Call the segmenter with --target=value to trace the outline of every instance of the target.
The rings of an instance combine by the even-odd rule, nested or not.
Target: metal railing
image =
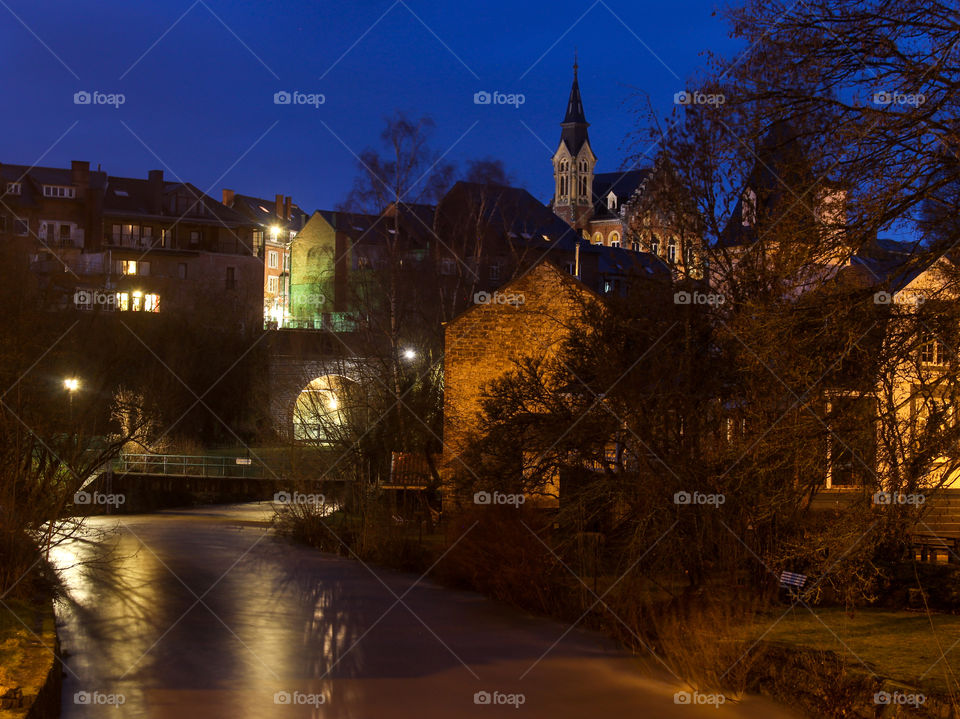
[[[133,454],[123,454],[114,462],[113,469],[114,473],[194,477],[255,478],[264,478],[273,476],[263,464],[251,458],[241,457],[181,455]]]

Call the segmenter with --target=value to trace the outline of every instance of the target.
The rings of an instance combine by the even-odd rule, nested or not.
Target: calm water
[[[658,678],[599,636],[525,614],[470,593],[450,591],[411,575],[394,573],[290,545],[274,538],[264,524],[271,506],[255,504],[90,520],[84,537],[56,552],[70,595],[60,609],[62,645],[67,657],[62,710],[64,718],[257,719],[320,717],[390,718],[473,717],[751,717],[771,719],[793,716],[759,698],[716,706],[676,705],[673,693],[686,689],[668,676]]]

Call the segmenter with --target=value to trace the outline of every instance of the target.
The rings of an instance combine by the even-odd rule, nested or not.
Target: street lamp
[[[404,358],[409,361],[413,360],[417,357],[417,353],[412,349],[406,349],[403,354]]]
[[[73,400],[74,394],[80,389],[80,380],[74,377],[70,378],[65,378],[63,382],[64,387],[68,393],[69,399],[69,420],[72,425],[73,411]]]

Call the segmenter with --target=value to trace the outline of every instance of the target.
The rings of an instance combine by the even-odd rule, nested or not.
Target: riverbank
[[[5,601],[0,607],[0,719],[51,719],[59,715],[61,666],[58,658],[59,650],[54,612],[50,598],[31,603],[18,600]]]

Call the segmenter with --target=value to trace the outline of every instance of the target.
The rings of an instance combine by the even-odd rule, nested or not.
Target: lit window
[[[615,247],[619,248],[621,245],[621,240],[619,232],[614,231],[610,233],[609,238],[609,244],[611,247]]]
[[[677,246],[676,241],[673,237],[668,241],[667,252],[667,257],[668,261],[672,263],[676,262],[677,256]]]
[[[120,263],[120,270],[121,274],[128,275],[137,275],[137,261],[133,260],[121,260]]]
[[[279,266],[279,254],[276,250],[272,250],[268,252],[268,267],[272,269],[277,269]]]
[[[659,237],[655,234],[651,236],[650,250],[652,254],[659,256],[660,242]]]
[[[140,291],[136,291],[132,293],[132,311],[141,311],[143,308],[143,296]]]
[[[593,237],[593,243],[596,244],[602,244],[602,235],[600,232],[596,232]]]
[[[117,301],[116,305],[120,311],[129,311],[130,307],[130,294],[125,292],[117,293]]]
[[[267,279],[267,288],[268,292],[275,294],[279,291],[279,284],[278,277],[274,276],[269,276]]]
[[[144,295],[144,311],[149,312],[160,312],[160,295],[152,293]]]
[[[45,185],[43,187],[43,194],[45,197],[64,198],[75,198],[75,188],[71,186]]]

